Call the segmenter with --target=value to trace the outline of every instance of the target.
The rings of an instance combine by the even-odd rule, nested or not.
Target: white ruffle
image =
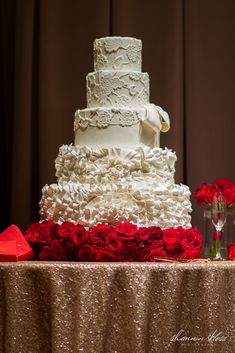
[[[176,154],[167,148],[163,149],[159,148],[140,147],[131,151],[126,151],[121,149],[115,148],[95,150],[86,146],[81,147],[70,145],[71,146],[64,145],[59,149],[59,154],[55,162],[56,174],[59,183],[74,182],[95,184],[99,183],[103,184],[118,181],[130,182],[134,180],[145,183],[151,183],[154,181],[160,186],[167,185],[171,185],[174,181]]]
[[[160,187],[155,184],[145,184],[133,181],[132,183],[118,184],[111,183],[106,185],[102,184],[91,185],[89,184],[80,185],[74,183],[46,185],[42,191],[42,198],[40,202],[41,214],[42,219],[50,219],[56,222],[61,223],[65,221],[70,221],[74,223],[80,223],[88,227],[96,224],[102,222],[114,224],[121,220],[133,222],[141,226],[157,225],[163,228],[182,226],[185,227],[190,227],[191,218],[188,212],[191,212],[190,194],[189,187],[182,185],[174,185],[170,187]]]

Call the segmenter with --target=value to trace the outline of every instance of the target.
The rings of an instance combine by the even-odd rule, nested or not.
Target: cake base
[[[127,184],[120,181],[120,183],[98,184],[81,184],[75,183],[53,184],[44,186],[40,203],[41,220],[51,220],[60,224],[65,221],[69,221],[75,223],[79,223],[87,227],[100,223],[115,224],[121,221],[126,221],[131,222],[140,226],[147,226],[154,225],[163,228],[176,227],[181,226],[186,228],[191,227],[190,223],[191,219],[189,212],[191,212],[190,193],[189,188],[184,185],[174,185],[163,188],[152,183],[148,185],[134,181]]]

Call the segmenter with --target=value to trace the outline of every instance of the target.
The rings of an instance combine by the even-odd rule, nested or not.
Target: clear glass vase
[[[203,257],[212,259],[213,260],[225,260],[227,257],[227,244],[235,242],[235,227],[234,214],[234,210],[230,210],[226,212],[226,221],[223,226],[221,231],[217,231],[213,223],[213,219],[212,208],[205,208],[203,213],[204,221],[204,232]]]

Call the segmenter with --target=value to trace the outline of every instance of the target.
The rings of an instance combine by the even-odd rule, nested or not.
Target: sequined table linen
[[[169,353],[218,353],[235,353],[235,262],[185,263],[72,263],[24,262],[22,263],[0,263],[0,353]]]

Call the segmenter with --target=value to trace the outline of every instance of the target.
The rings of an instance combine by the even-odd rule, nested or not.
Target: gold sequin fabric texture
[[[24,262],[22,263],[0,263],[0,353],[7,353],[204,353],[235,353],[235,262],[161,263],[90,263]]]

